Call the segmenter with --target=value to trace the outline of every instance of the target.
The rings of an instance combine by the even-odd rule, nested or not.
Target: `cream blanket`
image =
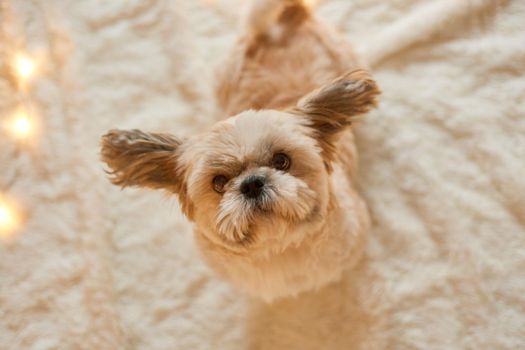
[[[98,137],[112,127],[191,133],[207,126],[217,117],[213,97],[213,72],[232,44],[237,32],[239,0],[182,1],[158,0],[114,1],[9,0],[1,2],[0,115],[2,119],[15,107],[19,96],[7,63],[18,44],[40,57],[41,65],[29,97],[41,126],[31,145],[19,146],[2,130],[0,141],[0,189],[19,202],[25,214],[25,225],[15,238],[0,242],[0,349],[299,349],[525,349],[525,1],[454,0],[320,1],[317,14],[344,31],[370,63],[384,92],[380,107],[356,127],[360,152],[360,185],[371,209],[373,224],[365,260],[339,284],[270,305],[247,299],[211,274],[195,252],[188,222],[180,215],[175,199],[152,192],[133,190],[120,191],[108,183],[98,158]]]

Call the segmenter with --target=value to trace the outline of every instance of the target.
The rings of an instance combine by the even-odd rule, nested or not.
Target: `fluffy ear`
[[[323,150],[323,155],[328,162],[332,161],[335,155],[335,143],[338,137],[338,134],[351,124],[352,120],[358,115],[366,113],[377,104],[376,97],[380,94],[380,90],[376,83],[365,70],[356,70],[345,74],[302,98],[293,109],[293,112],[298,112],[308,118],[309,124],[315,131],[315,135]]]
[[[191,218],[191,205],[186,197],[186,191],[181,166],[177,161],[180,146],[182,141],[168,134],[154,133],[148,133],[137,130],[111,130],[101,138],[101,153],[102,159],[110,168],[109,174],[112,183],[124,187],[131,186],[146,187],[156,189],[164,189],[177,194],[182,207],[186,214]]]
[[[167,189],[177,193],[179,187],[176,175],[177,164],[176,159],[176,151],[181,141],[167,134],[147,133],[137,130],[112,130],[102,137],[101,148],[102,159],[111,169],[110,173],[112,183],[123,187],[132,186]]]

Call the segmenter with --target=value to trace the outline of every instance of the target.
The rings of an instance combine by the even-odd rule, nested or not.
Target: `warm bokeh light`
[[[303,1],[306,5],[311,7],[316,6],[319,2],[319,0],[303,0]]]
[[[30,136],[33,132],[34,128],[32,120],[28,112],[24,109],[20,109],[16,111],[12,117],[6,121],[5,127],[9,132],[14,137],[18,139],[24,139]]]
[[[13,236],[19,228],[20,224],[20,216],[15,205],[4,198],[0,197],[0,240],[7,240]]]
[[[24,114],[17,117],[14,122],[14,130],[16,134],[22,136],[26,136],[30,133],[31,129],[31,124],[27,115],[25,114]]]
[[[21,53],[18,53],[15,57],[15,63],[14,61],[16,71],[18,76],[23,79],[27,79],[31,77],[35,72],[36,66],[34,61],[26,55]]]

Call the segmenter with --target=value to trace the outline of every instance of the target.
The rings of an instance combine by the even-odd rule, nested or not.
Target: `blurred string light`
[[[31,80],[38,72],[39,64],[39,60],[36,56],[33,57],[21,51],[14,52],[11,62],[11,69],[16,80],[17,85],[21,93],[22,92],[27,92],[30,85]]]
[[[28,94],[31,81],[37,73],[37,65],[36,60],[26,53],[19,51],[14,54],[11,63],[13,76],[16,80],[17,86],[21,95],[20,104],[16,110],[10,115],[4,118],[4,127],[8,134],[17,142],[24,141],[34,135],[34,119],[31,112],[32,111]],[[20,209],[13,200],[8,198],[4,191],[0,191],[0,239],[5,241],[11,238],[20,230],[22,223]]]
[[[30,112],[31,110],[27,91],[31,80],[37,72],[37,61],[27,54],[21,51],[19,51],[14,53],[11,64],[14,75],[22,97],[20,105],[13,114],[5,119],[4,123],[4,127],[13,138],[17,140],[24,140],[33,135],[34,127],[33,119]]]
[[[21,224],[21,219],[18,208],[13,202],[2,196],[0,199],[0,240],[7,240],[12,238],[19,228]]]
[[[34,130],[34,124],[29,112],[26,108],[19,108],[6,120],[4,126],[9,133],[14,138],[18,140],[23,140],[29,138],[33,134]]]
[[[25,54],[20,52],[15,55],[14,62],[15,69],[18,77],[22,79],[26,80],[32,77],[35,72],[36,66],[35,61]]]
[[[319,0],[303,0],[303,1],[307,6],[312,7],[316,6],[319,2]]]

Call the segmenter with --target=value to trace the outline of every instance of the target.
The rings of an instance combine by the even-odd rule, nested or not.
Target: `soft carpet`
[[[175,199],[159,193],[112,187],[106,179],[98,154],[98,137],[110,128],[137,128],[186,134],[209,126],[218,115],[213,101],[214,73],[235,39],[241,2],[232,0],[183,1],[157,0],[104,1],[10,0],[0,2],[0,118],[6,117],[25,98],[39,124],[38,133],[21,145],[2,129],[0,139],[0,191],[18,202],[25,219],[21,230],[14,236],[0,241],[0,349],[288,349],[525,349],[525,5],[524,1],[454,0],[342,0],[320,1],[316,13],[346,33],[370,63],[383,90],[380,108],[366,117],[356,130],[360,152],[360,186],[370,206],[373,224],[365,258],[341,283],[269,305],[248,299],[211,274],[194,249],[189,225],[180,213]],[[21,94],[9,69],[10,57],[21,47],[39,58],[38,73],[27,93]]]

